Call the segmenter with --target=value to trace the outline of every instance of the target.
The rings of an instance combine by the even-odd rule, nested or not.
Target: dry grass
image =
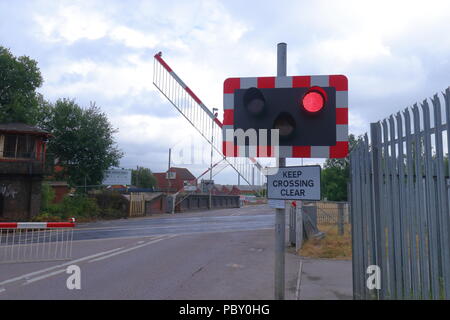
[[[305,242],[299,252],[301,256],[313,258],[337,259],[342,260],[351,260],[352,253],[351,244],[351,240],[350,225],[345,225],[345,231],[343,236],[338,235],[336,224],[319,224],[318,226],[319,230],[326,233],[325,238],[319,240],[315,239],[309,240]]]

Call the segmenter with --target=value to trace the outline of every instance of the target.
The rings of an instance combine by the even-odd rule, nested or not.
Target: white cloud
[[[89,7],[82,7],[72,4],[68,6],[59,5],[56,12],[49,12],[43,15],[37,14],[34,17],[41,31],[40,36],[43,36],[45,40],[52,42],[64,41],[68,44],[71,44],[81,39],[95,40],[104,37],[107,33],[111,23],[100,13],[89,10]]]
[[[151,34],[146,34],[137,30],[124,26],[120,26],[112,29],[110,33],[110,37],[114,40],[121,42],[123,42],[125,46],[133,48],[154,48],[158,43],[156,36]]]

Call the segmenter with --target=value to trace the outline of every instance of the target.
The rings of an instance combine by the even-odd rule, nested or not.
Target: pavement
[[[298,300],[353,300],[352,275],[352,262],[350,261],[339,260],[317,259],[302,258],[301,267],[300,288],[298,296]]]
[[[148,299],[249,300],[273,300],[274,264],[274,210],[265,205],[197,212],[79,224],[74,232],[73,257],[68,261],[58,261],[6,264],[0,264],[0,300],[18,299]],[[351,262],[305,260],[288,248],[285,255],[286,275],[286,299],[351,299]],[[81,271],[81,290],[69,290],[66,284],[70,275],[66,271],[69,265],[77,265]]]

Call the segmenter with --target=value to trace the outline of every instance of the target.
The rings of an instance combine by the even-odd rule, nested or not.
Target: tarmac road
[[[69,261],[0,264],[0,299],[224,299],[273,299],[274,233],[274,210],[266,206],[249,206],[243,208],[218,210],[151,217],[98,222],[78,225],[74,233],[73,258]],[[294,299],[298,273],[298,255],[286,253],[286,299]],[[65,271],[69,265],[77,265],[81,271],[81,289],[69,290],[65,284],[69,276]]]

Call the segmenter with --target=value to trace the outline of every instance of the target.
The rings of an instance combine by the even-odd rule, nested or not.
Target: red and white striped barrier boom
[[[73,235],[75,224],[75,219],[73,218],[68,222],[6,222],[0,223],[0,263],[14,263],[43,261],[66,260],[71,258],[72,252]]]
[[[8,223],[0,223],[0,229],[40,229],[61,228],[74,228],[76,223],[72,222],[10,222]]]
[[[211,112],[199,98],[181,79],[163,59],[160,52],[154,56],[154,63],[153,84],[202,136],[225,161],[250,185],[256,184],[260,185],[265,183],[265,177],[262,171],[262,166],[253,158],[240,157],[232,158],[226,158],[223,154],[222,149],[223,133],[222,129],[223,125],[216,115]],[[211,121],[214,121],[214,125],[211,125]]]

